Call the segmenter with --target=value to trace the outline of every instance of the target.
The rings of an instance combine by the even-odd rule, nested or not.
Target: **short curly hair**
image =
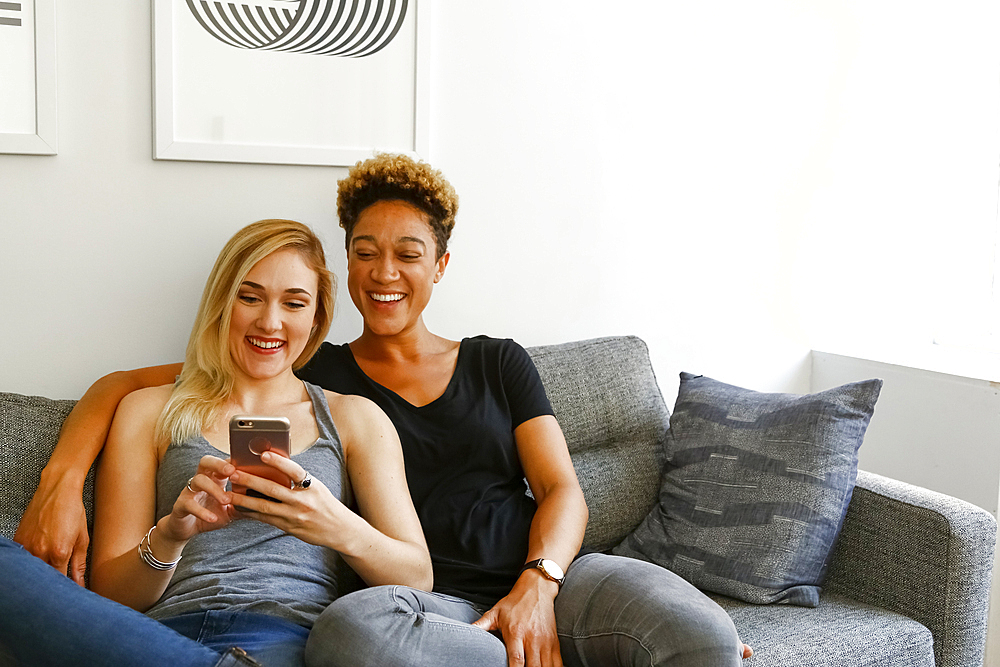
[[[453,187],[440,172],[425,162],[415,160],[407,155],[383,153],[353,165],[346,177],[339,181],[337,207],[340,226],[346,231],[345,247],[349,251],[354,228],[361,213],[370,206],[380,201],[395,200],[406,202],[426,214],[435,238],[437,260],[447,252],[447,245],[454,225],[459,203],[458,195]]]

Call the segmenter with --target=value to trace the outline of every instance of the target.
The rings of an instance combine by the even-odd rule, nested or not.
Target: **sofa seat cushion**
[[[724,608],[733,620],[743,642],[751,646],[755,652],[754,657],[743,663],[745,667],[781,667],[793,665],[808,665],[812,667],[881,667],[886,666],[934,667],[933,639],[930,630],[920,623],[905,616],[858,602],[837,594],[823,593],[818,607],[812,608],[790,605],[757,605],[714,594],[708,595]]]

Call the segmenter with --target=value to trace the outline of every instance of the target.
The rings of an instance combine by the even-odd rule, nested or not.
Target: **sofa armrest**
[[[969,667],[982,665],[986,634],[991,576],[996,535],[996,521],[990,513],[971,504],[946,495],[859,470],[857,483],[829,569],[825,585],[831,591],[846,595],[856,600],[903,614],[925,625],[933,633],[935,659],[938,667]]]

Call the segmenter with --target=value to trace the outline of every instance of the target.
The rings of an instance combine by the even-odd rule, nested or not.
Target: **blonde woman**
[[[219,656],[235,644],[265,665],[301,665],[311,623],[338,595],[350,568],[369,585],[400,584],[430,589],[430,559],[408,491],[398,437],[384,413],[367,399],[328,392],[300,380],[292,372],[312,356],[327,332],[333,307],[333,285],[320,242],[306,226],[289,221],[267,220],[243,228],[223,249],[207,283],[178,382],[131,393],[119,405],[101,461],[96,488],[91,584],[94,591],[147,616],[119,607],[78,588],[36,559],[6,543],[0,546],[0,563],[5,581],[30,580],[31,595],[50,602],[25,604],[16,585],[0,594],[0,642],[27,664],[67,663],[66,647],[84,665],[99,657],[111,664],[224,664],[235,656]],[[234,415],[284,416],[290,423],[291,459],[269,452],[261,458],[295,483],[292,488],[237,470],[229,460],[228,423]],[[271,499],[230,491],[227,482],[236,483]],[[38,631],[59,641],[24,641]]]

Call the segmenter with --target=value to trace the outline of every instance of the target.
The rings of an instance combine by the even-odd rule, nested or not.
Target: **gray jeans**
[[[718,605],[680,577],[654,564],[622,557],[591,553],[576,560],[567,571],[565,582],[555,600],[555,611],[562,658],[566,666],[635,667],[724,667],[741,665],[741,644],[731,619]],[[501,639],[471,625],[485,610],[459,598],[397,586],[381,586],[353,593],[337,600],[319,616],[306,646],[306,662],[309,667],[332,666],[371,667],[462,665],[506,667],[508,658]]]

